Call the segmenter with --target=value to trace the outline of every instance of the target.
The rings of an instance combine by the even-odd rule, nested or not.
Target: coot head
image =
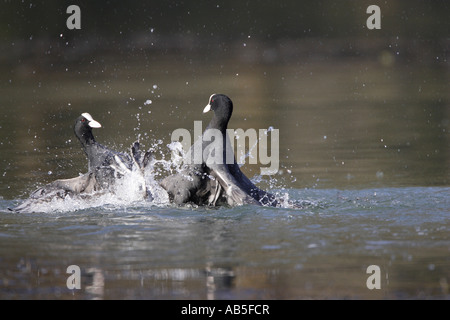
[[[230,98],[223,94],[212,94],[209,99],[209,102],[205,108],[204,107],[203,113],[213,110],[214,114],[213,118],[210,123],[208,127],[218,129],[222,131],[226,130],[228,123],[233,111],[233,104]]]
[[[93,118],[89,113],[82,113],[76,120],[74,128],[75,134],[83,145],[88,144],[95,142],[94,136],[93,136],[92,132],[92,128],[100,128],[101,124],[95,120]]]

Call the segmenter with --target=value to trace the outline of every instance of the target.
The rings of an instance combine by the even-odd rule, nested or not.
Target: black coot
[[[75,178],[65,179],[59,179],[47,184],[31,193],[30,197],[22,204],[10,210],[20,212],[33,211],[33,205],[37,202],[48,202],[55,198],[60,198],[64,199],[68,196],[82,195],[84,196],[95,191],[111,189],[117,178],[133,170],[143,170],[148,164],[151,156],[150,152],[143,153],[139,148],[139,142],[133,143],[130,151],[130,155],[114,151],[96,142],[92,132],[92,128],[101,128],[100,122],[95,121],[89,113],[84,113],[76,119],[74,129],[75,134],[79,140],[88,159],[88,172]],[[147,195],[144,184],[141,189]]]
[[[131,168],[133,162],[130,156],[107,148],[96,141],[92,132],[92,128],[100,128],[101,124],[92,118],[92,116],[88,113],[84,113],[75,120],[74,131],[81,144],[83,149],[87,156],[88,160],[88,170],[92,171],[100,167],[110,166],[113,165],[123,170]]]
[[[150,158],[150,152],[143,153],[139,150],[140,146],[138,141],[133,143],[130,154],[118,152],[110,149],[97,142],[93,136],[92,129],[101,127],[100,123],[93,119],[89,113],[84,113],[76,119],[74,130],[75,134],[79,140],[88,159],[88,171],[95,174],[98,184],[105,188],[114,183],[115,179],[137,168],[142,169],[147,165]],[[132,167],[136,165],[138,167]]]
[[[166,190],[173,201],[178,204],[193,202],[200,205],[205,203],[214,205],[224,202],[232,205],[255,204],[259,205],[278,206],[275,196],[258,188],[242,173],[235,159],[226,131],[233,109],[233,103],[228,96],[221,94],[214,94],[210,97],[208,105],[204,108],[203,113],[213,110],[213,117],[204,132],[202,138],[197,140],[191,147],[190,151],[191,159],[194,159],[194,152],[201,149],[203,159],[202,164],[186,165],[180,173],[165,178],[161,184]],[[214,135],[219,131],[221,141],[208,138]],[[216,154],[218,149],[223,151]],[[205,135],[209,137],[204,139]]]

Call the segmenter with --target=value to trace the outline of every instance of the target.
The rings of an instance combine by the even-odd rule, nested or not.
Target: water
[[[0,102],[0,298],[5,299],[140,299],[306,299],[310,298],[419,299],[448,299],[450,278],[450,196],[448,94],[448,71],[446,67],[394,64],[388,67],[379,65],[378,60],[306,61],[301,63],[261,64],[173,59],[142,60],[135,56],[124,59],[126,68],[121,68],[117,58],[103,57],[94,65],[80,64],[69,65],[71,74],[52,67],[25,62],[8,68],[1,75]],[[101,198],[96,202],[69,201],[38,213],[12,213],[6,209],[22,202],[35,187],[56,179],[74,177],[86,171],[87,162],[72,131],[73,121],[81,112],[88,112],[104,126],[94,132],[98,141],[114,149],[124,151],[138,137],[144,146],[153,148],[157,159],[169,159],[170,132],[181,127],[192,131],[195,120],[209,121],[201,112],[212,92],[224,92],[236,103],[230,128],[280,129],[280,172],[274,177],[258,177],[260,165],[243,165],[242,170],[262,188],[287,192],[290,199],[307,201],[303,209],[271,208],[248,206],[233,208],[180,208],[133,198]],[[81,267],[81,290],[69,290],[66,284],[70,264]],[[369,290],[366,285],[369,265],[379,265],[381,289]],[[153,178],[157,181],[163,177],[157,173]]]
[[[153,206],[143,203],[125,206],[91,208],[69,212],[37,214],[19,214],[6,212],[6,208],[12,201],[1,200],[0,205],[2,217],[0,229],[1,247],[0,294],[2,298],[127,299],[237,299],[374,298],[450,298],[448,283],[450,279],[450,249],[449,188],[394,188],[355,190],[320,189],[291,190],[291,197],[311,200],[310,206],[300,210],[247,206],[235,208],[178,208]],[[69,290],[66,286],[66,268],[74,264],[81,268],[81,290]],[[369,290],[366,285],[368,265],[378,265],[381,270],[381,289]]]

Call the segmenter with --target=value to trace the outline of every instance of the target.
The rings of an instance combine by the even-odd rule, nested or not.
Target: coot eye
[[[83,119],[80,120],[83,122],[85,122],[87,120],[83,118]]]

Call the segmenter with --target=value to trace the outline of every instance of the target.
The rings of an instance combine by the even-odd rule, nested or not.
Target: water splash
[[[105,208],[124,207],[137,205],[142,207],[161,206],[167,206],[171,204],[166,190],[160,186],[160,181],[168,175],[181,174],[187,179],[193,178],[184,174],[184,166],[183,161],[186,155],[183,145],[177,141],[172,142],[164,147],[162,139],[157,139],[150,143],[149,151],[152,155],[151,160],[144,165],[137,160],[131,168],[121,165],[121,161],[116,160],[116,164],[110,166],[114,172],[114,179],[101,188],[96,188],[94,192],[76,193],[66,192],[62,189],[56,191],[52,189],[42,197],[36,199],[32,197],[19,206],[25,212],[66,212],[98,207]],[[255,176],[250,180],[257,185],[262,182],[267,184],[274,195],[279,207],[286,208],[302,208],[310,203],[291,199],[285,183],[285,178],[280,172],[275,176],[268,176],[268,181],[261,176]],[[136,115],[137,125],[135,130],[138,142],[141,138],[141,115],[138,111]],[[256,143],[250,147],[247,153],[241,157],[241,161],[244,165],[246,158],[252,157],[252,153],[256,150],[260,137]],[[274,129],[270,127],[263,133],[267,134]],[[170,151],[170,158],[167,158],[167,151]],[[291,170],[285,170],[291,177]],[[146,101],[145,105],[151,104]],[[133,154],[132,158],[137,159]]]

